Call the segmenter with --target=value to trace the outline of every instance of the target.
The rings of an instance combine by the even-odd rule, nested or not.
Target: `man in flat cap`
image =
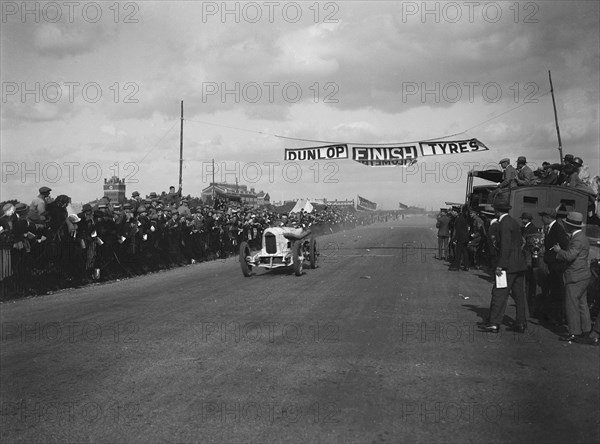
[[[557,261],[565,264],[564,275],[566,316],[569,331],[567,335],[558,338],[563,341],[578,341],[587,337],[591,331],[591,322],[587,299],[587,288],[591,275],[588,262],[589,252],[589,242],[583,230],[583,214],[576,212],[569,212],[564,222],[570,237],[567,247],[563,249],[558,243],[551,248],[555,252]]]
[[[510,158],[504,158],[499,161],[499,163],[503,170],[503,180],[498,184],[498,188],[502,189],[503,188],[511,188],[515,186],[516,182],[517,172],[515,168],[510,165]]]
[[[497,184],[497,188],[490,193],[490,198],[493,203],[496,199],[496,196],[500,193],[508,190],[517,186],[516,177],[517,179],[517,172],[515,168],[510,165],[510,158],[504,158],[499,161],[500,166],[502,167],[503,171],[502,181]]]
[[[522,242],[520,226],[508,213],[512,207],[507,203],[495,203],[494,208],[499,216],[499,224],[498,239],[499,251],[495,271],[496,277],[506,276],[506,287],[499,287],[496,278],[493,288],[488,323],[482,327],[484,331],[498,333],[506,310],[508,298],[510,291],[516,304],[516,321],[512,331],[523,333],[527,327],[524,288],[524,277],[527,266],[521,246]]]
[[[544,262],[548,267],[547,286],[549,293],[542,301],[542,315],[547,318],[553,316],[555,323],[561,323],[564,315],[563,310],[564,290],[563,275],[565,264],[557,261],[556,254],[552,247],[557,244],[563,249],[567,248],[569,240],[565,229],[561,223],[557,221],[557,211],[552,207],[542,209],[539,213],[544,225]]]
[[[137,208],[142,204],[142,199],[139,192],[135,190],[132,194],[132,198],[127,202],[132,205],[132,209],[137,212]]]
[[[533,185],[535,182],[535,176],[532,170],[527,164],[526,157],[520,156],[517,161],[517,173],[516,182],[518,186],[524,186]]]
[[[29,209],[29,219],[38,224],[43,224],[45,220],[46,205],[50,202],[50,195],[51,189],[45,186],[39,188],[39,194],[32,202]]]

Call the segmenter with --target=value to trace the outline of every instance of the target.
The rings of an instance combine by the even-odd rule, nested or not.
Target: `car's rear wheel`
[[[304,257],[302,249],[302,241],[295,241],[292,246],[293,256],[293,266],[294,272],[296,276],[301,276],[303,272],[303,263]]]
[[[240,245],[239,252],[239,259],[242,272],[245,277],[251,276],[251,272],[252,266],[248,262],[248,258],[250,255],[250,248],[248,242],[243,241]]]
[[[310,257],[310,265],[311,269],[313,269],[317,268],[318,255],[319,253],[318,252],[317,243],[315,238],[311,238],[310,241],[309,249]]]

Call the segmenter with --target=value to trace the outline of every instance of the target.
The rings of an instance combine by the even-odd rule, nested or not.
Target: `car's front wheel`
[[[309,249],[310,259],[310,265],[311,269],[316,269],[317,267],[318,254],[317,243],[315,238],[311,238],[310,241]]]
[[[295,241],[292,246],[293,256],[293,266],[294,272],[296,276],[301,276],[303,272],[303,266],[304,256],[302,246],[302,241]]]
[[[243,241],[240,245],[239,252],[239,259],[242,272],[245,277],[251,276],[251,272],[252,266],[248,262],[248,258],[250,255],[250,248],[248,242]]]

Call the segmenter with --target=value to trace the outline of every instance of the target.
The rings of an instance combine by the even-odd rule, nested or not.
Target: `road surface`
[[[599,442],[599,348],[558,342],[557,334],[531,322],[527,335],[503,331],[498,335],[479,332],[476,326],[489,306],[491,283],[481,271],[449,272],[446,264],[434,258],[436,241],[433,219],[417,216],[320,237],[320,267],[296,278],[291,272],[259,270],[254,277],[244,278],[236,259],[197,264],[141,277],[2,304],[1,372],[2,442],[91,442],[316,443],[437,442],[568,443]],[[510,305],[506,316],[514,318],[514,305]]]

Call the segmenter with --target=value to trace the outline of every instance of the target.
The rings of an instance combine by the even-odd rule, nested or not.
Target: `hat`
[[[486,206],[485,204],[481,210],[480,208],[480,212],[483,214],[488,215],[495,215],[495,213],[494,209],[492,205],[486,204]]]
[[[513,207],[507,202],[496,202],[498,203],[494,203],[492,206],[495,210],[502,211],[508,211]]]
[[[557,213],[555,209],[550,207],[549,207],[541,210],[538,214],[542,216],[545,215],[547,215],[553,218],[556,218]]]
[[[40,194],[44,194],[48,193],[52,191],[50,188],[44,186],[40,188],[39,187],[39,192]]]
[[[560,218],[566,218],[569,212],[563,203],[557,209],[557,216]]]
[[[70,200],[71,200],[69,196],[65,195],[60,195],[56,197],[55,202],[64,203],[64,204],[68,204]]]
[[[92,206],[88,203],[86,204],[84,204],[82,208],[82,212],[92,211]]]
[[[151,192],[149,196],[152,199],[156,199],[157,197],[157,193],[155,192]]]
[[[29,206],[23,203],[19,203],[15,206],[15,210],[17,213],[21,213],[26,212],[29,210]]]
[[[132,194],[133,198],[134,197],[140,196],[140,193],[138,191],[134,191]]]
[[[126,204],[123,204],[123,208],[126,209],[131,209],[133,208],[132,204],[128,203],[124,203]]]
[[[525,164],[527,163],[526,158],[525,156],[519,156],[517,160],[517,163],[520,164]]]
[[[137,209],[137,212],[140,213],[145,212],[147,211],[145,206],[144,205],[140,205]]]
[[[508,158],[504,158],[500,160],[499,163],[500,164],[504,163],[505,162],[510,163],[510,159]]]
[[[521,216],[521,219],[526,219],[533,220],[533,217],[531,213],[527,212],[523,212]]]
[[[98,209],[106,209],[108,208],[107,204],[103,203],[101,203],[98,205]]]
[[[76,223],[80,222],[82,220],[75,214],[70,214],[68,217],[68,218],[71,222]]]
[[[573,227],[576,227],[581,228],[583,224],[583,216],[581,213],[577,212],[569,212],[566,219],[563,222]]]
[[[572,163],[578,167],[582,167],[583,165],[583,160],[579,157],[575,157],[572,162]]]
[[[574,157],[572,154],[566,154],[563,159],[565,162],[569,162],[569,163],[573,161]]]

